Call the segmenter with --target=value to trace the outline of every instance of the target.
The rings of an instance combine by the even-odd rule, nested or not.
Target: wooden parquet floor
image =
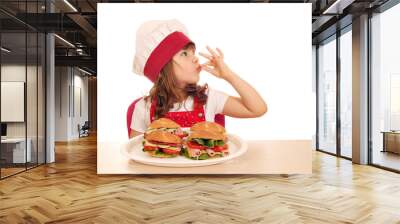
[[[218,176],[204,175],[168,176],[125,175],[101,176],[96,174],[96,137],[89,137],[75,142],[56,144],[56,163],[39,167],[1,181],[0,182],[0,223],[154,223],[318,223],[400,223],[400,175],[368,166],[353,165],[350,161],[336,158],[319,152],[314,152],[313,175],[242,175]]]

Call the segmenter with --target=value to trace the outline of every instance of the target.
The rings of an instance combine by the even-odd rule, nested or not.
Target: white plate
[[[216,164],[224,162],[239,157],[247,151],[247,143],[237,136],[232,134],[228,134],[228,139],[229,155],[223,157],[219,157],[203,160],[193,160],[180,155],[176,157],[172,158],[158,158],[149,156],[148,154],[142,151],[142,147],[143,135],[140,135],[133,138],[120,149],[123,155],[137,162],[149,165],[161,166],[168,167],[185,167],[204,166]]]

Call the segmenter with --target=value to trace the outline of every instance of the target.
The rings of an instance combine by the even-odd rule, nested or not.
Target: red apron
[[[172,120],[179,124],[182,128],[190,127],[196,123],[200,122],[205,121],[205,116],[203,104],[202,104],[198,102],[198,98],[194,95],[193,104],[193,111],[170,112],[167,113],[163,116]],[[154,100],[151,105],[150,112],[150,120],[152,123],[155,119],[156,100]]]

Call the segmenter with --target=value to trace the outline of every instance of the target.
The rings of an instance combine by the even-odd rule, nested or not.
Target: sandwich
[[[167,118],[161,118],[152,122],[149,126],[144,135],[146,136],[148,134],[154,131],[161,130],[161,131],[165,131],[178,136],[181,138],[187,137],[188,135],[188,133],[182,130],[180,125],[173,121]]]
[[[193,125],[190,129],[190,131],[206,130],[215,133],[219,133],[223,135],[226,135],[226,131],[225,128],[217,123],[213,122],[206,121],[202,122],[199,122]]]
[[[222,157],[228,155],[229,151],[227,143],[227,138],[225,134],[216,132],[212,132],[208,130],[204,130],[198,129],[200,130],[192,131],[183,147],[182,153],[185,157],[196,160],[203,160],[218,157]]]
[[[147,153],[152,157],[165,158],[169,158],[178,156],[180,154],[182,145],[182,139],[178,136],[169,132],[160,130],[156,130],[149,133],[144,136],[143,145],[143,151]]]

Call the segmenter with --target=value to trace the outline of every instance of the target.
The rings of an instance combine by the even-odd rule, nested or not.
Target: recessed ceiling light
[[[354,2],[356,0],[337,0],[327,8],[322,14],[342,14],[344,9]]]
[[[78,12],[78,10],[69,2],[67,1],[69,0],[64,0],[64,1],[73,11]]]
[[[92,74],[87,71],[82,69],[78,67],[78,71],[79,70],[84,73],[89,75],[92,76]]]
[[[4,47],[1,47],[1,49],[0,47],[1,51],[3,51],[7,53],[10,53],[12,51]]]
[[[65,39],[60,36],[56,34],[53,35],[68,45],[74,48],[75,48],[75,45],[74,45]]]

